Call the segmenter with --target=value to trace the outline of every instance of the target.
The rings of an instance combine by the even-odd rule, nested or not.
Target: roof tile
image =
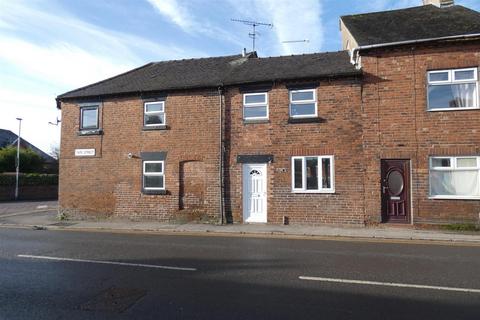
[[[251,53],[244,57],[237,55],[206,58],[166,61],[150,63],[116,76],[57,96],[58,100],[104,96],[109,95],[198,88],[215,87],[223,85],[233,85],[280,80],[355,75],[362,74],[349,63],[348,51],[333,52],[262,58],[258,58],[255,53]]]
[[[422,40],[434,38],[472,34],[480,34],[480,13],[462,6],[458,5],[442,8],[437,7],[433,5],[422,6],[396,10],[363,14],[351,15],[340,17],[345,25],[360,46],[379,44],[385,44],[397,42],[416,40]]]

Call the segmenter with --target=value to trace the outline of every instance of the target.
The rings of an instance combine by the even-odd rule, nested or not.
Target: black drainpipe
[[[219,126],[219,140],[220,150],[219,148],[220,156],[219,174],[220,182],[220,215],[219,220],[220,224],[224,224],[225,220],[224,215],[224,161],[224,143],[223,139],[224,127],[223,118],[224,120],[223,113],[223,87],[219,85],[218,89],[219,103],[219,117],[220,121]]]

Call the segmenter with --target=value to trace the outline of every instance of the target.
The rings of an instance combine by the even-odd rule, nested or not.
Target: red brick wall
[[[426,99],[427,95],[426,75],[428,70],[468,67],[476,67],[480,65],[480,42],[473,42],[469,44],[459,43],[445,43],[435,46],[404,47],[391,50],[379,50],[366,53],[362,56],[362,67],[365,74],[362,97],[363,102],[364,136],[364,148],[366,168],[365,192],[367,221],[379,223],[381,214],[380,175],[380,160],[384,158],[394,158],[411,159],[413,221],[419,223],[467,221],[477,221],[480,210],[480,200],[429,200],[428,157],[435,155],[480,155],[480,110],[428,112]]]
[[[288,90],[284,83],[276,83],[269,92],[269,123],[245,124],[242,118],[242,94],[238,88],[227,88],[225,95],[225,207],[227,215],[234,221],[242,222],[242,165],[237,162],[237,155],[272,154],[275,160],[268,165],[268,223],[281,223],[283,216],[288,216],[291,223],[304,224],[336,223],[347,224],[377,223],[381,220],[380,160],[389,158],[411,159],[413,223],[477,221],[480,210],[480,200],[432,200],[428,198],[428,157],[434,155],[478,155],[480,151],[480,110],[431,112],[426,111],[426,71],[432,69],[470,67],[480,65],[480,43],[473,42],[469,44],[445,43],[437,46],[407,47],[363,53],[362,60],[364,79],[334,79],[321,81],[317,89],[318,115],[325,120],[320,123],[288,123],[289,111]],[[91,216],[124,216],[134,219],[148,218],[162,220],[174,219],[192,210],[204,217],[219,219],[220,212],[219,145],[220,107],[216,90],[198,90],[170,93],[166,101],[167,123],[169,130],[143,131],[143,101],[138,97],[106,99],[100,109],[100,124],[105,134],[96,136],[77,136],[79,117],[78,104],[62,103],[63,114],[60,171],[60,207],[68,214]],[[299,194],[291,192],[291,156],[333,155],[335,159],[335,194]],[[168,195],[146,195],[141,192],[142,170],[140,152],[167,151],[165,176]],[[75,148],[95,148],[97,153],[93,158],[74,157]],[[127,153],[137,155],[128,160]]]
[[[317,90],[318,114],[325,121],[321,123],[288,123],[289,113],[289,92],[283,83],[276,84],[269,92],[269,123],[244,124],[242,117],[242,94],[237,88],[230,89],[226,97],[227,139],[229,148],[227,172],[227,182],[226,204],[227,212],[231,213],[234,221],[242,222],[242,164],[237,163],[237,155],[268,154],[274,155],[274,162],[267,165],[268,177],[268,223],[282,223],[283,216],[288,216],[291,224],[319,224],[324,223],[359,224],[364,222],[362,152],[362,128],[360,94],[360,81],[355,79],[341,80],[321,81]],[[335,155],[335,194],[302,194],[292,193],[291,164],[291,156]]]
[[[58,198],[58,185],[27,185],[25,186],[19,186],[18,195],[19,200],[50,200]],[[10,185],[4,186],[3,184],[0,188],[0,201],[11,201],[15,200],[15,185]]]
[[[100,127],[104,130],[104,135],[86,136],[77,136],[79,124],[79,106],[73,103],[62,103],[62,131],[59,191],[59,203],[62,210],[68,214],[87,217],[98,216],[124,216],[134,219],[146,219],[167,220],[176,219],[180,208],[180,166],[182,162],[195,160],[202,163],[204,183],[199,185],[203,189],[195,192],[203,195],[202,203],[197,206],[202,208],[210,218],[218,219],[220,213],[219,156],[219,99],[216,90],[194,91],[168,94],[165,105],[168,130],[143,131],[143,100],[138,97],[118,98],[105,100],[100,108]],[[150,195],[142,194],[142,163],[140,152],[156,152],[166,150],[165,175],[166,195]],[[96,148],[96,156],[91,158],[74,156],[74,151],[81,148]],[[131,153],[135,156],[130,160],[127,153]]]

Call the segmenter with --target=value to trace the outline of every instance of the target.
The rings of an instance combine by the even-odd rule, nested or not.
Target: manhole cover
[[[78,223],[70,222],[60,222],[56,223],[50,224],[52,226],[71,226],[76,224]]]
[[[100,311],[115,312],[120,313],[126,310],[134,304],[141,298],[146,294],[146,290],[139,289],[123,288],[111,288],[104,291],[96,297],[82,305],[79,307],[83,310],[92,311]]]

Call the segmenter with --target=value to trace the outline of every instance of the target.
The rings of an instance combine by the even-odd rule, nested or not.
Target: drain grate
[[[125,288],[111,288],[106,290],[101,293],[96,297],[80,306],[80,309],[88,311],[103,311],[120,313],[126,310],[132,306],[140,299],[146,294],[146,290],[139,289]]]

